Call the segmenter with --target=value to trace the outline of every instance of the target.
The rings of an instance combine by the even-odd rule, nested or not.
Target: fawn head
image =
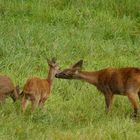
[[[54,76],[57,78],[70,79],[74,79],[79,78],[77,76],[79,71],[82,69],[83,61],[84,60],[81,60],[79,61],[73,65],[69,68],[62,70],[64,71],[60,71]]]
[[[50,61],[48,58],[48,64],[50,68],[51,74],[55,75],[59,70],[59,66],[56,62],[56,58],[52,58]]]

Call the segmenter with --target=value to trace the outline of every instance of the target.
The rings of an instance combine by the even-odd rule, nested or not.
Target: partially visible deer
[[[52,85],[54,77],[55,77],[55,75],[59,69],[59,67],[57,63],[56,62],[55,58],[51,59],[53,60],[48,60],[48,64],[49,68],[48,77],[44,79],[38,78],[39,77],[34,77],[30,79],[28,79],[23,89],[22,96],[23,96],[22,99],[22,109],[24,113],[26,109],[28,104],[28,101],[31,101],[32,107],[32,111],[34,111],[35,110],[37,106],[42,107],[47,99],[50,95]]]
[[[0,75],[0,103],[4,103],[6,98],[10,96],[13,100],[15,102],[19,97],[19,86],[17,86],[15,87],[12,81],[8,76],[4,75]]]
[[[82,71],[82,68],[83,60],[81,60],[69,68],[57,73],[56,76],[56,78],[70,79],[76,79],[83,80],[97,87],[97,89],[101,91],[104,95],[106,104],[106,111],[108,112],[110,111],[112,102],[115,93],[116,94],[121,95],[128,96],[129,100],[131,103],[134,109],[133,117],[136,117],[139,110],[139,106],[136,99],[137,95],[139,96],[139,100],[140,98],[140,69],[138,68],[129,67],[127,68],[108,68],[97,71]]]

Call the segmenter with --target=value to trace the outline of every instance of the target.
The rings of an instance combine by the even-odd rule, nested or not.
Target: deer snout
[[[58,72],[55,76],[57,78],[61,78],[65,76],[66,75],[62,72]]]

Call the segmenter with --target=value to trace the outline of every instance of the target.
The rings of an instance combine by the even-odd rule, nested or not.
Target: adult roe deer
[[[108,112],[110,111],[112,102],[114,95],[115,94],[128,96],[129,100],[134,108],[133,117],[136,117],[139,110],[139,106],[136,99],[137,95],[139,96],[139,100],[140,98],[140,69],[138,68],[129,67],[125,68],[108,68],[97,71],[82,71],[83,60],[81,60],[69,68],[59,72],[56,74],[56,78],[71,79],[76,79],[83,80],[87,82],[96,86],[98,90],[100,90],[103,94],[105,98],[106,107],[106,111]]]
[[[19,86],[17,86],[15,87],[12,81],[8,76],[4,75],[0,75],[0,103],[4,103],[6,98],[10,96],[13,100],[15,102],[19,97]]]
[[[47,99],[49,97],[52,85],[53,80],[55,76],[55,75],[59,69],[59,67],[57,63],[56,62],[55,58],[51,59],[53,60],[48,60],[48,64],[49,68],[48,77],[44,79],[38,78],[39,77],[34,77],[30,79],[28,79],[23,89],[22,96],[23,96],[22,99],[22,109],[24,113],[27,107],[28,100],[30,100],[32,104],[32,110],[33,112],[36,108],[38,106],[42,107]]]

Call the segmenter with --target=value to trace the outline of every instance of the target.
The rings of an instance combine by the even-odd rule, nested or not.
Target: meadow
[[[28,78],[34,76],[47,77],[48,67],[47,62],[47,58],[56,57],[60,66],[63,69],[67,67],[81,59],[84,59],[83,69],[89,71],[102,69],[108,67],[140,67],[140,0],[55,0],[0,0],[0,73],[3,73],[9,76],[13,79],[14,83],[20,85],[21,91],[27,79]],[[129,102],[127,97],[121,96],[116,96],[113,105],[111,113],[106,116],[104,99],[103,95],[93,86],[87,83],[81,81],[57,79],[55,77],[53,85],[52,93],[42,110],[38,110],[32,114],[30,112],[30,106],[24,116],[21,110],[20,100],[14,105],[11,99],[7,99],[6,103],[0,107],[0,140],[11,140],[82,140],[140,140],[140,116],[137,121],[133,121],[130,116],[130,115],[133,110]]]

